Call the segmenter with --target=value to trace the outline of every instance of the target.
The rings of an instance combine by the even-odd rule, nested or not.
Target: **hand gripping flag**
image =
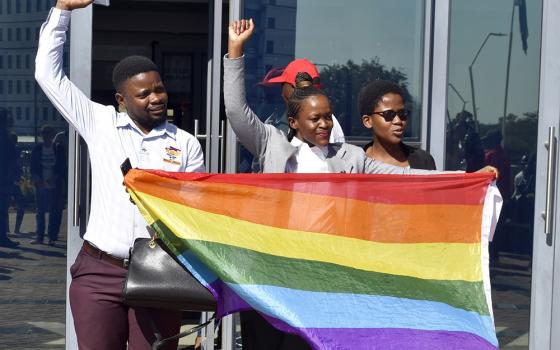
[[[168,247],[194,276],[212,292],[218,301],[217,317],[253,308],[279,329],[300,335],[315,349],[497,349],[498,345],[492,317],[488,263],[488,239],[496,220],[501,200],[490,174],[450,174],[427,176],[324,174],[192,174],[133,170],[124,178],[130,194],[147,220]]]

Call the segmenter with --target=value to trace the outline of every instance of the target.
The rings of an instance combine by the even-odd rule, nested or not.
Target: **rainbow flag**
[[[450,174],[427,176],[324,174],[194,174],[133,170],[124,178],[130,194],[145,217],[171,251],[218,299],[218,317],[242,310],[255,309],[279,329],[300,335],[315,349],[497,349],[498,345],[492,317],[488,263],[488,239],[498,212],[499,195],[489,174]]]

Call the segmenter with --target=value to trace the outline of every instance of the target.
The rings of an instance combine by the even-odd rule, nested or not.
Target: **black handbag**
[[[130,253],[128,272],[123,293],[124,302],[130,306],[189,311],[216,311],[216,300],[208,290],[164,248],[159,239],[140,238],[135,241]]]
[[[212,294],[187,270],[167,251],[158,239],[140,238],[135,240],[134,244],[130,251],[128,270],[123,292],[123,299],[126,304],[133,307],[140,307],[189,311],[216,311],[216,301]],[[151,348],[156,350],[170,342],[193,333],[207,326],[215,318],[213,317],[207,321],[188,330],[170,337],[163,339],[162,335],[154,321],[150,319],[151,327],[156,339]]]

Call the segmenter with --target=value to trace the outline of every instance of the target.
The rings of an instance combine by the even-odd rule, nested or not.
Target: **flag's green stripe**
[[[184,241],[179,239],[167,230],[159,221],[156,228],[180,251],[189,248],[216,272],[225,283],[268,285],[311,291],[339,293],[376,295],[442,302],[458,308],[476,312],[482,315],[489,315],[482,282],[429,280],[405,276],[394,275],[361,270],[328,263],[280,257],[222,244],[196,240]]]

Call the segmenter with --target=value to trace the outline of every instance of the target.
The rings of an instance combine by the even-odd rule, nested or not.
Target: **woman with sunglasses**
[[[393,82],[385,80],[378,80],[370,83],[361,89],[358,99],[358,107],[364,126],[372,131],[374,139],[363,147],[367,156],[395,166],[418,169],[435,170],[436,168],[434,159],[429,153],[421,149],[404,144],[402,140],[410,113],[404,106],[404,92],[400,86]]]

